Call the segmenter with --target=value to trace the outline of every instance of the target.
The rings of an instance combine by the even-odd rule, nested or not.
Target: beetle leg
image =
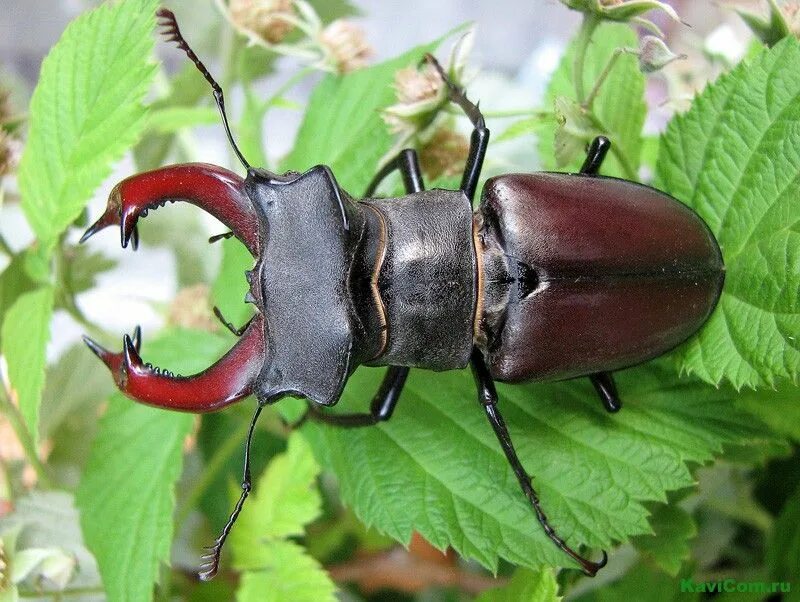
[[[587,157],[580,171],[581,174],[594,176],[598,174],[604,160],[611,147],[611,143],[609,139],[604,136],[597,136],[592,142],[587,152]]]
[[[333,414],[325,413],[314,404],[310,404],[307,412],[293,427],[299,427],[308,419],[339,427],[348,428],[371,426],[390,419],[399,399],[409,373],[409,367],[390,366],[385,375],[378,391],[371,401],[369,413]]]
[[[201,558],[205,562],[201,566],[201,571],[198,576],[201,580],[206,581],[213,579],[218,570],[222,548],[232,528],[238,517],[251,490],[251,475],[250,464],[252,439],[256,423],[265,404],[259,402],[251,421],[245,445],[244,466],[244,472],[241,486],[242,492],[228,520],[213,545],[207,548],[208,553]]]
[[[564,540],[559,537],[549,522],[542,508],[537,494],[531,484],[531,478],[525,470],[518,458],[508,430],[497,406],[498,397],[493,380],[480,350],[475,347],[471,360],[471,366],[478,390],[479,400],[484,409],[506,457],[513,470],[524,493],[528,499],[546,535],[563,551],[580,564],[585,574],[593,577],[607,562],[607,554],[603,550],[603,558],[598,562],[593,562],[581,556],[566,544]]]
[[[224,239],[228,239],[234,236],[234,234],[231,230],[227,232],[209,237],[208,242],[212,244]]]
[[[363,197],[369,197],[374,193],[380,183],[390,174],[395,170],[399,170],[402,176],[405,188],[407,193],[418,192],[424,190],[424,184],[422,175],[416,150],[412,149],[403,149],[399,154],[380,169],[368,186]]]
[[[614,379],[612,373],[608,372],[601,372],[588,376],[596,390],[606,411],[610,413],[616,413],[621,409],[622,403],[619,397]]]
[[[444,70],[432,54],[426,54],[425,58],[437,71],[448,89],[449,100],[459,106],[470,120],[474,128],[471,137],[470,148],[460,187],[471,202],[473,201],[489,141],[490,132],[485,124],[485,120],[477,104],[471,102],[467,97],[463,89],[459,87],[448,78]]]
[[[233,334],[237,337],[241,337],[255,317],[251,317],[242,327],[236,328],[230,321],[226,320],[221,311],[217,306],[213,306],[213,313],[221,323],[224,326]]]

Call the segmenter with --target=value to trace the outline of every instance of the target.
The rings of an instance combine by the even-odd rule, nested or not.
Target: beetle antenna
[[[251,445],[256,423],[265,404],[259,402],[251,421],[245,446],[244,471],[242,485],[242,492],[228,520],[214,544],[206,549],[208,553],[202,557],[204,563],[198,576],[203,581],[212,580],[218,571],[222,549],[227,538],[243,507],[252,487],[250,465]]]
[[[215,100],[221,115],[224,127],[229,141],[237,157],[246,169],[250,170],[251,166],[240,151],[233,137],[225,110],[224,95],[222,88],[216,81],[199,58],[188,44],[181,33],[174,13],[166,8],[160,8],[156,13],[159,19],[159,25],[162,29],[161,33],[170,41],[176,43],[178,48],[185,52],[188,57],[195,65],[212,87]]]

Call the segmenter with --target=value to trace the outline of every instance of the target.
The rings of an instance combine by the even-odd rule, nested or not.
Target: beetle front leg
[[[481,351],[475,347],[471,360],[471,366],[478,390],[479,400],[489,420],[506,457],[514,472],[523,492],[531,505],[546,535],[563,551],[580,564],[585,574],[593,577],[607,562],[607,554],[603,550],[603,558],[598,562],[593,562],[581,556],[566,544],[564,540],[558,536],[554,529],[550,524],[542,508],[537,494],[531,484],[531,478],[525,470],[518,458],[508,430],[497,406],[498,397],[494,383]]]
[[[395,157],[380,169],[368,186],[363,197],[368,197],[372,195],[383,180],[394,171],[398,170],[401,174],[407,194],[424,190],[424,184],[417,153],[415,149],[404,149]]]
[[[372,426],[384,421],[388,421],[391,417],[404,387],[409,371],[409,367],[390,366],[385,375],[378,391],[371,401],[369,413],[329,414],[324,412],[312,403],[304,416],[294,426],[299,426],[308,419],[343,428],[350,428]]]

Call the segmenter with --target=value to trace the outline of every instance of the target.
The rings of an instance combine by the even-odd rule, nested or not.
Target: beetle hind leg
[[[498,398],[494,383],[481,351],[475,348],[472,355],[471,366],[478,390],[479,400],[488,418],[506,457],[514,472],[522,490],[533,509],[539,522],[548,538],[579,564],[586,575],[593,577],[607,562],[607,555],[604,550],[600,561],[595,562],[581,556],[575,551],[558,535],[550,524],[542,508],[537,494],[531,484],[531,478],[522,465],[517,455],[508,430],[497,406]]]
[[[593,140],[588,149],[587,153],[587,157],[580,171],[581,174],[593,176],[598,174],[604,160],[611,147],[611,143],[609,139],[604,136],[598,136]]]
[[[622,405],[613,376],[612,372],[601,372],[588,376],[598,394],[605,409],[610,413],[616,413],[621,409]]]

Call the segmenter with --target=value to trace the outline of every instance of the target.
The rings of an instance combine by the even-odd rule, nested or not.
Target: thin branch
[[[10,392],[6,391],[4,386],[0,388],[0,411],[8,420],[23,449],[27,461],[33,468],[36,473],[39,484],[45,489],[51,489],[54,484],[39,456],[38,451],[32,436],[19,409],[10,399]]]

